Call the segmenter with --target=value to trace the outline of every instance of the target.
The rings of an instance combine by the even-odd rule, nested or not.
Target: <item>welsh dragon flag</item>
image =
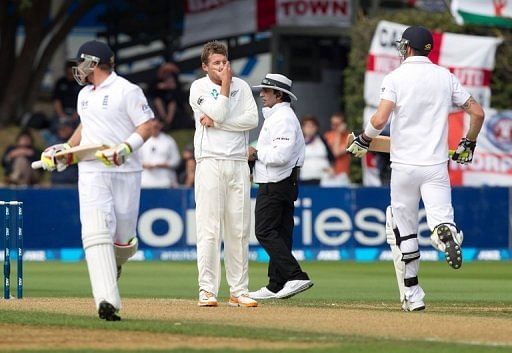
[[[458,24],[473,24],[489,26],[512,28],[512,0],[452,0],[451,5],[451,12]]]

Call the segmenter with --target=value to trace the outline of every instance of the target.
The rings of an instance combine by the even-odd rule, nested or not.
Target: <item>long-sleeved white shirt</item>
[[[270,108],[263,108],[262,112],[265,119],[257,143],[258,159],[255,164],[254,175],[254,182],[259,183],[263,183],[278,182],[285,179],[291,175],[292,169],[296,166],[300,167],[304,164],[305,146],[303,134],[298,120],[289,103],[279,103]]]
[[[195,159],[207,158],[241,160],[247,160],[248,143],[249,136],[248,131],[257,127],[258,123],[257,107],[249,85],[239,78],[233,77],[231,82],[229,98],[220,94],[221,87],[210,80],[208,75],[193,82],[190,89],[189,101],[194,113],[196,129],[194,137]],[[214,122],[214,127],[205,127],[200,124],[200,120],[203,115],[210,117]]]

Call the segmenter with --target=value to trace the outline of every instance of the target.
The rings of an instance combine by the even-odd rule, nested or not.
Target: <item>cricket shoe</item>
[[[105,301],[102,301],[99,306],[98,312],[100,320],[101,319],[103,319],[107,321],[121,321],[121,317],[116,314],[117,313],[117,309],[111,304]]]
[[[277,293],[276,292],[275,298],[280,299],[287,299],[296,295],[312,287],[314,283],[310,280],[292,280],[286,282],[283,288]]]
[[[425,310],[426,307],[423,301],[421,300],[415,302],[411,302],[406,299],[402,302],[402,310],[406,312],[419,311]]]
[[[443,224],[437,227],[437,234],[440,240],[445,246],[444,254],[447,262],[452,268],[457,269],[461,268],[462,262],[462,252],[459,244],[455,243],[452,232],[448,226]]]
[[[248,294],[243,294],[237,297],[231,296],[228,302],[229,306],[238,307],[257,307],[258,305],[257,301],[249,297]]]
[[[258,300],[275,299],[277,294],[271,291],[266,287],[263,287],[258,290],[253,292],[248,292],[248,296],[253,299]]]
[[[216,296],[212,293],[205,290],[200,290],[199,295],[198,306],[203,307],[216,307],[218,306],[218,302]]]

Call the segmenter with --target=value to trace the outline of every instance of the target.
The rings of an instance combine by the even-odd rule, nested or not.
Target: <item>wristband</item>
[[[132,153],[138,149],[144,144],[144,140],[142,136],[139,133],[135,132],[134,132],[124,141],[129,147]]]
[[[367,125],[364,131],[364,134],[368,137],[372,139],[376,137],[381,133],[383,129],[376,129],[372,124],[370,120]]]

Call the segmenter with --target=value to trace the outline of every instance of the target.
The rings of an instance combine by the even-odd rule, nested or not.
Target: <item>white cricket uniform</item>
[[[461,106],[470,98],[469,93],[463,89],[457,78],[446,69],[432,63],[427,57],[421,56],[409,57],[383,80],[380,98],[385,100],[392,101],[395,105],[391,118],[391,140],[390,155],[392,164],[391,187],[391,209],[401,237],[416,235],[418,231],[418,220],[419,202],[421,197],[425,206],[428,225],[431,230],[440,223],[454,223],[453,210],[451,203],[451,191],[447,168],[448,152],[448,115],[453,105]],[[403,254],[418,251],[418,241],[416,237],[400,243],[400,249]],[[419,267],[419,259],[406,264],[405,278],[416,277]],[[424,293],[418,285],[405,295],[411,297],[413,301],[422,300]]]
[[[178,186],[175,168],[179,165],[181,159],[178,147],[174,139],[170,136],[164,133],[159,133],[156,137],[152,136],[145,142],[141,149],[142,162],[147,163],[151,165],[164,164],[168,166],[167,168],[161,168],[143,169],[142,174],[142,179],[141,184],[143,188],[168,188]]]
[[[82,225],[82,238],[94,297],[97,307],[104,299],[119,309],[121,305],[116,277],[116,266],[113,243],[126,244],[131,238],[135,237],[140,195],[140,176],[142,167],[138,151],[134,151],[121,166],[108,167],[98,160],[79,162],[79,182],[80,218]],[[77,110],[80,117],[82,127],[80,144],[106,144],[112,146],[122,143],[135,131],[136,127],[146,122],[154,116],[141,89],[134,84],[112,72],[104,82],[98,86],[88,85],[83,88],[78,95]]]
[[[249,85],[241,79],[233,77],[230,88],[229,98],[219,94],[221,88],[206,76],[193,82],[190,89],[189,101],[194,113],[196,128],[194,139],[196,165],[195,185],[197,246],[199,288],[217,295],[221,278],[220,259],[221,239],[224,239],[224,255],[227,281],[232,295],[237,297],[248,292],[248,244],[250,232],[250,180],[247,153],[249,145],[249,130],[257,127],[258,119],[257,107]],[[200,124],[200,118],[204,113],[215,121],[214,127],[206,128]]]

